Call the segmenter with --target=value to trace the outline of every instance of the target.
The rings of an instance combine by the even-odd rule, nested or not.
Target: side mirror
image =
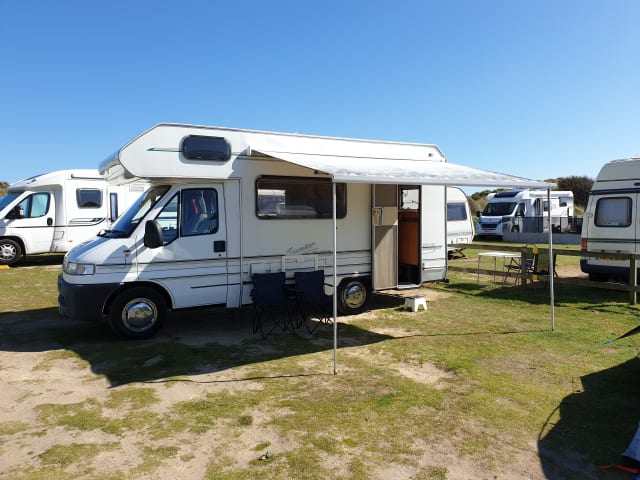
[[[476,213],[476,215],[479,219],[482,215],[482,212],[478,210]]]
[[[12,208],[6,216],[7,219],[20,219],[24,218],[24,212],[23,208],[19,205],[17,205],[13,208]]]
[[[153,220],[148,220],[145,224],[144,245],[148,248],[154,249],[163,246],[163,236],[162,229],[160,225],[157,221]]]

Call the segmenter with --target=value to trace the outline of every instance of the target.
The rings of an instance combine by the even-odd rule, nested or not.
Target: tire
[[[0,265],[8,265],[10,266],[15,264],[22,258],[23,254],[22,249],[19,243],[13,240],[9,239],[2,239],[0,242]]]
[[[108,315],[108,321],[111,328],[117,335],[131,339],[146,339],[154,336],[161,327],[167,315],[167,306],[165,301],[159,293],[149,287],[134,287],[121,292],[112,303]]]
[[[592,272],[588,274],[588,277],[590,281],[601,282],[607,282],[609,279],[607,274],[599,273],[594,273]]]
[[[360,313],[365,310],[370,297],[370,290],[368,282],[362,279],[356,278],[344,279],[339,285],[338,290],[338,297],[337,301],[338,305],[338,309],[341,314],[348,315],[352,315]]]
[[[514,225],[513,227],[512,225],[511,232],[519,232],[519,227],[518,225]]]

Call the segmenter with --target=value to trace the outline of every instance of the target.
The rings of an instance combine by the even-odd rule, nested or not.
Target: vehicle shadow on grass
[[[615,479],[630,478],[629,473],[624,473],[618,470],[602,470],[597,467],[617,464],[639,469],[640,463],[620,456],[629,445],[637,429],[640,418],[638,407],[640,403],[640,357],[635,357],[617,366],[581,377],[581,384],[576,386],[576,391],[564,398],[560,404],[549,416],[539,436],[538,445],[540,461],[546,477],[551,480],[564,479]]]
[[[242,366],[255,366],[261,378],[268,377],[270,368],[275,372],[287,370],[281,366],[269,367],[265,363],[320,352],[330,352],[333,348],[333,325],[321,325],[310,335],[304,326],[293,332],[276,329],[264,340],[260,334],[252,334],[253,308],[247,307],[236,311],[208,309],[173,312],[157,335],[151,339],[136,341],[116,338],[105,323],[85,323],[70,320],[60,316],[55,308],[0,314],[0,351],[17,352],[52,352],[58,350],[69,350],[89,364],[93,373],[104,376],[112,387],[135,382],[168,381],[177,377],[216,373]],[[372,344],[393,338],[338,321],[338,348]],[[284,375],[274,373],[273,378],[285,376],[333,375],[333,363],[328,356],[326,368],[316,372],[296,367]]]

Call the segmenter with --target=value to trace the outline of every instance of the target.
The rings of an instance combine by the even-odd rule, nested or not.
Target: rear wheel
[[[354,278],[352,279],[346,279],[341,282],[338,288],[338,309],[342,314],[349,315],[358,314],[365,310],[370,296],[370,289],[368,284],[365,280]]]
[[[134,287],[119,294],[112,303],[108,316],[109,325],[116,334],[131,339],[145,339],[154,336],[162,325],[167,313],[166,303],[161,295],[151,288],[145,287]]]
[[[588,276],[590,281],[603,282],[607,282],[608,280],[608,276],[607,274],[599,273],[589,273]]]
[[[19,243],[13,240],[9,239],[0,239],[0,265],[12,265],[18,262],[22,257],[22,249]]]

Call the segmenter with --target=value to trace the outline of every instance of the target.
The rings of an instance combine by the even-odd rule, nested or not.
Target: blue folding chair
[[[284,330],[293,325],[293,317],[296,305],[295,298],[286,286],[286,277],[285,272],[274,272],[272,273],[257,273],[252,275],[253,287],[251,294],[254,306],[253,334],[259,331],[264,339],[278,326]]]
[[[332,324],[332,296],[325,293],[324,284],[325,275],[323,270],[316,270],[305,272],[295,272],[294,277],[298,304],[301,311],[301,319],[298,325],[304,323],[309,333],[313,333],[321,324]],[[319,321],[310,326],[309,321],[312,316],[317,317]]]

